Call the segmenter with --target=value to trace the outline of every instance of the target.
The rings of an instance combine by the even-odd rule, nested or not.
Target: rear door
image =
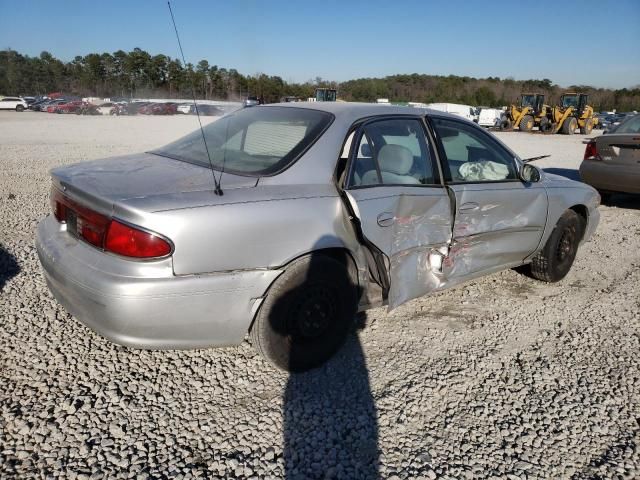
[[[423,119],[412,117],[387,117],[367,122],[356,131],[352,142],[348,172],[344,188],[352,209],[359,222],[361,233],[377,253],[378,267],[387,275],[388,299],[389,307],[393,308],[409,300],[421,296],[442,286],[444,280],[441,274],[442,260],[452,233],[452,215],[450,199],[440,179],[440,170],[427,137]]]
[[[489,134],[473,124],[448,118],[433,117],[430,121],[433,125],[440,153],[446,184],[455,197],[455,215],[452,242],[444,273],[449,280],[462,280],[466,277],[519,264],[538,248],[546,222],[548,202],[546,191],[541,183],[526,183],[519,180],[518,166],[512,154]]]

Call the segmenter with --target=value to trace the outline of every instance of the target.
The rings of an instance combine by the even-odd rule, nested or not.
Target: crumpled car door
[[[443,262],[447,253],[452,234],[452,215],[450,199],[444,187],[408,186],[381,186],[372,188],[349,190],[345,192],[353,210],[358,219],[363,236],[386,256],[385,266],[389,280],[388,303],[390,309],[442,287],[445,279],[442,273]]]

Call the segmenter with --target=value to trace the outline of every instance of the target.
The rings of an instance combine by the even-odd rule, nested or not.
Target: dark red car
[[[83,106],[85,102],[79,101],[72,101],[60,104],[55,107],[54,110],[55,113],[75,113],[79,111]]]
[[[176,114],[177,110],[177,105],[174,103],[152,103],[142,107],[138,109],[138,114],[155,115],[171,115]]]

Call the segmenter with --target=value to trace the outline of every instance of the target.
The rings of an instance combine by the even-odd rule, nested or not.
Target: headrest
[[[407,148],[399,145],[391,144],[386,144],[379,150],[378,159],[380,170],[393,173],[400,175],[407,175],[413,166],[413,156],[411,151]]]

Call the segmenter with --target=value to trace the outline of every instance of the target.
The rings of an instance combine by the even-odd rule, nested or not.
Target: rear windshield
[[[615,133],[630,133],[635,134],[640,133],[640,115],[635,115],[619,125],[617,129],[615,129]]]
[[[332,121],[333,116],[329,113],[303,108],[273,107],[249,107],[230,114],[204,127],[204,135],[206,139],[206,148],[200,129],[166,146],[152,152],[156,154],[199,165],[242,175],[257,176],[273,174],[285,168],[299,157],[324,131]],[[211,160],[210,165],[206,149],[208,149]]]

